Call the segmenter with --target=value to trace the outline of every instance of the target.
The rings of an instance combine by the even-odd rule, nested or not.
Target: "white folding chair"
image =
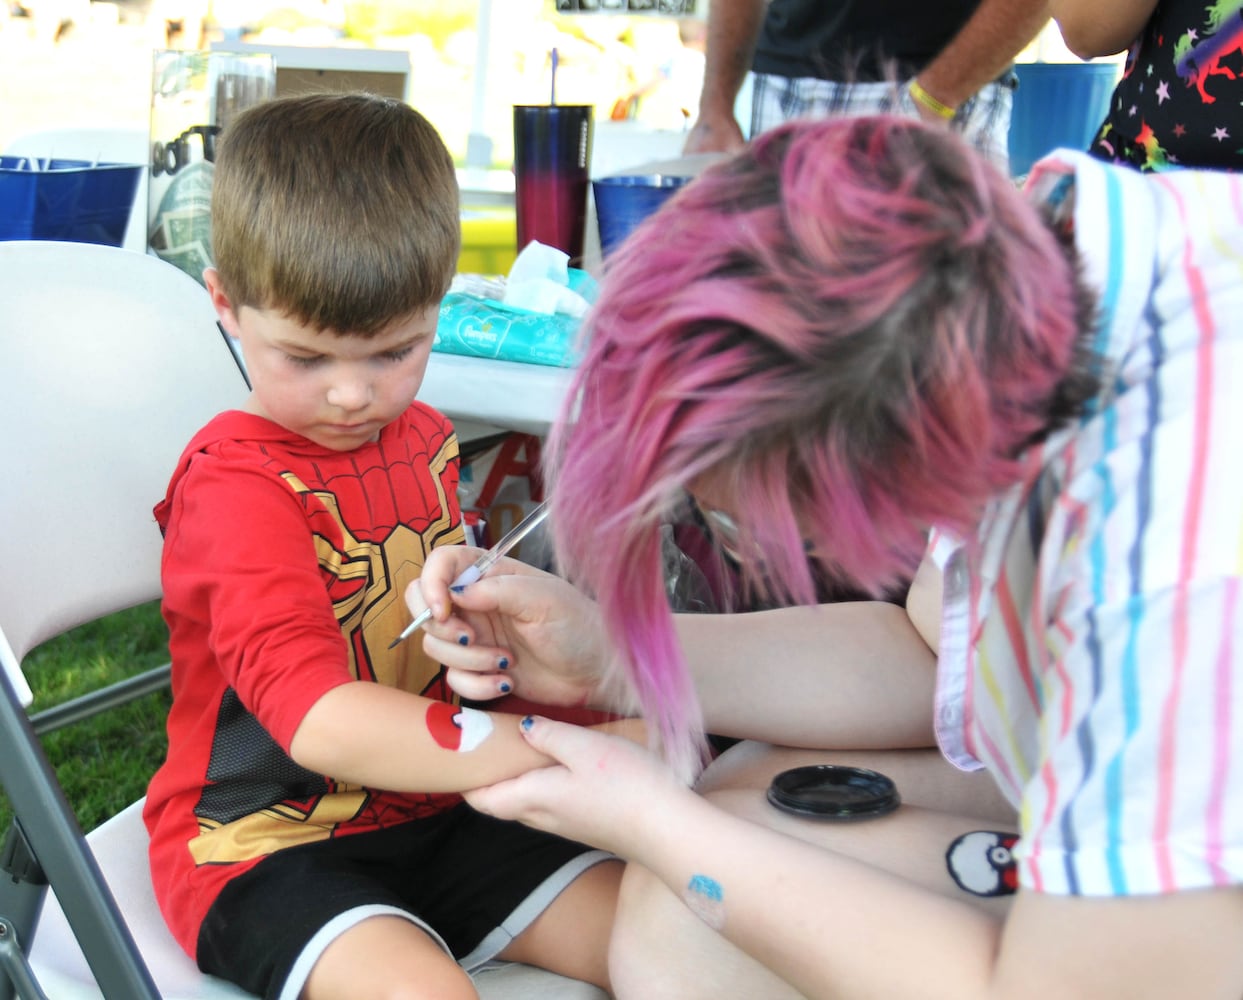
[[[203,975],[173,941],[155,904],[147,861],[147,834],[136,802],[84,838],[25,711],[30,699],[21,664],[31,648],[75,626],[158,597],[161,537],[151,512],[186,441],[217,411],[241,404],[247,392],[240,370],[222,341],[207,294],[192,278],[157,258],[86,243],[0,242],[0,465],[6,480],[0,491],[0,528],[10,540],[8,557],[0,565],[0,778],[17,818],[0,877],[0,997],[65,998],[232,1000],[249,996],[229,983]],[[477,974],[480,996],[497,1000],[597,1000],[605,995],[592,986],[519,964]]]

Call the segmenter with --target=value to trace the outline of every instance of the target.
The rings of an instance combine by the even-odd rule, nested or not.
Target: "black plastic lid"
[[[781,772],[773,780],[767,792],[768,800],[779,809],[800,816],[837,820],[852,820],[878,817],[893,811],[901,802],[895,785],[887,776],[868,769],[835,765],[810,765]]]

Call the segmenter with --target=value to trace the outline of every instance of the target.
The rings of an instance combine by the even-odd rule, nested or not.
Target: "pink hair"
[[[815,592],[803,538],[828,573],[876,595],[910,577],[934,523],[969,534],[989,498],[1018,478],[1020,453],[1083,402],[1063,398],[1074,383],[1084,311],[1073,268],[1060,244],[1008,179],[946,131],[891,116],[794,123],[772,130],[683,189],[627,241],[607,267],[567,412],[549,442],[554,534],[561,569],[596,597],[637,698],[671,760],[687,769],[702,727],[664,592],[659,529],[698,478],[709,474],[742,532],[743,549],[764,555],[744,568],[752,585],[783,598],[810,604]]]

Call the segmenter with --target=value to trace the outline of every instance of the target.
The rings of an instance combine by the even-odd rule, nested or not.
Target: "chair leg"
[[[5,980],[0,985],[0,995],[6,1000],[10,1000],[14,993],[23,1000],[48,1000],[35,978],[22,948],[21,939],[10,922],[0,916],[0,971],[4,972]]]
[[[6,673],[0,670],[0,777],[29,846],[37,845],[37,862],[61,903],[76,938],[104,995],[129,1000],[160,1000],[158,992],[98,866],[84,842],[83,834]],[[30,946],[31,931],[19,943]]]
[[[41,998],[42,994],[33,978],[23,950],[23,943],[33,940],[47,889],[46,879],[19,823],[15,819],[7,834],[0,859],[0,869],[5,877],[0,879],[0,967],[6,975],[0,982],[0,1000],[13,1000],[14,992],[24,1000]]]

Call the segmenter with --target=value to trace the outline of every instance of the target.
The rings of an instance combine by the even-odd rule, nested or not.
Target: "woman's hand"
[[[499,818],[518,820],[524,824],[604,849],[626,859],[644,856],[648,838],[667,837],[676,826],[673,820],[681,800],[695,801],[694,793],[679,781],[657,756],[625,737],[537,717],[528,717],[521,726],[530,746],[558,762],[554,766],[533,770],[519,777],[465,793],[466,800],[477,810]]]
[[[456,593],[449,592],[450,583],[481,554],[480,550],[464,546],[445,546],[431,552],[420,579],[407,588],[405,599],[413,615],[433,607],[433,618],[425,625],[424,648],[429,656],[446,665],[449,685],[463,697],[482,701],[513,693],[542,704],[602,707],[599,687],[608,660],[597,606],[563,579],[512,559],[501,559],[484,578]]]

